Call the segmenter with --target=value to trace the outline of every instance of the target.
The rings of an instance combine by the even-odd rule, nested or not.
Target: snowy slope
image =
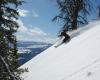
[[[100,47],[100,21],[96,21],[98,22],[93,22],[86,26],[89,27],[87,28],[89,29],[84,31],[72,39],[69,43],[65,44],[63,44],[60,46],[56,48],[54,47],[56,44],[43,52],[34,58],[32,59],[22,66],[22,68],[28,68],[29,70],[30,71],[25,73],[21,76],[26,80],[100,80]]]

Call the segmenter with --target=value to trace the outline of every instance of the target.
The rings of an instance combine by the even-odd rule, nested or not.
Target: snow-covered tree
[[[22,5],[23,1],[19,0],[0,0],[0,80],[19,80],[21,79],[19,75],[20,71],[18,68],[18,60],[17,62],[18,57],[16,41],[16,36],[14,34],[17,30],[19,26],[17,22],[16,23],[16,18],[17,20],[19,15],[18,13],[18,9],[17,9],[19,5]]]

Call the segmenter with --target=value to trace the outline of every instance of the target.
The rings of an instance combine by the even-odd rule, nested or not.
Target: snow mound
[[[100,80],[100,47],[100,21],[95,21],[97,22],[92,22],[88,25],[87,26],[83,28],[85,29],[80,31],[80,35],[76,35],[78,36],[72,38],[71,41],[66,44],[62,44],[62,45],[56,48],[54,47],[56,44],[51,47],[40,54],[34,58],[32,59],[22,66],[20,67],[24,68],[28,68],[29,72],[25,72],[22,76],[25,80]]]

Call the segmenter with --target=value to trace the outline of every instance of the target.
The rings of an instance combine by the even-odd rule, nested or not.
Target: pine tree
[[[78,25],[87,23],[86,16],[88,13],[89,15],[89,11],[91,8],[91,4],[89,3],[92,3],[88,0],[56,0],[57,3],[60,11],[60,14],[59,14],[53,18],[53,21],[58,20],[62,20],[63,24],[63,26],[61,30],[63,29],[64,31],[64,28],[67,32],[69,30],[73,30],[77,29]]]
[[[23,1],[17,0],[0,0],[0,80],[21,80],[20,76],[19,72],[20,74],[20,70],[18,68],[19,64],[18,66],[18,61],[16,60],[18,60],[17,45],[16,36],[14,34],[17,30],[19,26],[17,22],[16,23],[16,18],[17,20],[19,15],[18,13],[18,9],[17,11],[18,6],[22,5]]]

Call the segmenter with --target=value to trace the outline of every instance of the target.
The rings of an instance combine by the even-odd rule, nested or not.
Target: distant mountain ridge
[[[32,45],[46,45],[44,44],[49,45],[53,45],[50,43],[45,42],[41,42],[29,41],[18,41],[17,44],[18,47],[26,47]]]
[[[26,62],[40,53],[51,46],[53,44],[42,42],[34,42],[30,41],[32,42],[28,41],[18,41],[17,44],[19,56],[18,60],[20,65],[24,64]]]

